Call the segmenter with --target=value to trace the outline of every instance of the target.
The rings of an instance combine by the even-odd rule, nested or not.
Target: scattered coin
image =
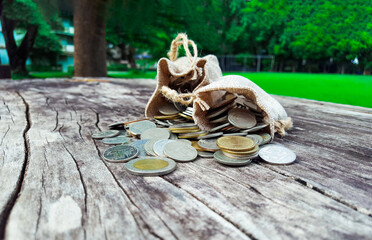
[[[296,157],[295,153],[291,150],[281,145],[275,144],[268,144],[264,146],[259,150],[259,155],[261,159],[269,163],[282,165],[283,164],[289,164],[293,163],[296,159]]]
[[[217,139],[202,139],[198,141],[198,145],[205,151],[214,152],[219,150],[219,148],[216,143]]]
[[[145,130],[141,135],[141,139],[167,139],[170,137],[170,133],[168,129],[164,128],[152,128]]]
[[[144,121],[135,122],[130,124],[129,127],[129,132],[135,135],[140,135],[145,131],[148,129],[152,128],[156,128],[156,124],[148,120],[144,120]]]
[[[233,108],[235,109],[231,109],[228,114],[228,121],[233,125],[238,128],[245,129],[251,128],[255,126],[257,122],[255,116],[249,110],[245,109],[237,108]]]
[[[175,105],[169,102],[167,102],[165,103],[160,105],[158,109],[161,114],[166,115],[175,115],[179,113],[180,111],[174,106]]]
[[[247,151],[252,150],[255,146],[256,145],[253,140],[250,139],[245,137],[239,136],[225,136],[217,139],[216,143],[221,149],[225,149],[233,151]]]
[[[206,114],[206,118],[209,119],[216,117],[226,112],[235,105],[234,103],[230,103],[230,104],[221,107],[213,110],[214,111],[211,111]]]
[[[222,132],[218,132],[216,133],[209,133],[206,135],[198,137],[198,139],[202,139],[213,138],[219,137],[225,134]]]
[[[115,146],[108,149],[103,153],[103,157],[106,161],[119,163],[120,162],[125,162],[131,159],[136,157],[139,153],[139,150],[136,148],[132,146],[126,145],[117,145],[119,146]]]
[[[176,140],[165,145],[163,152],[166,156],[170,158],[180,162],[184,162],[193,161],[197,156],[197,152],[192,146],[185,142],[178,140]]]
[[[198,145],[198,141],[191,141],[192,145],[192,147],[193,147],[198,151],[206,151]]]
[[[214,154],[213,152],[199,151],[198,150],[198,154],[200,157],[209,158],[213,158]]]
[[[219,102],[215,104],[214,103],[213,109],[219,108],[226,105],[231,103],[234,102],[237,97],[233,94],[228,94],[224,96],[224,99]]]
[[[163,153],[165,145],[171,142],[175,141],[177,140],[161,139],[163,140],[159,140],[155,142],[153,146],[153,150],[157,156],[164,157],[165,157],[164,152]]]
[[[125,136],[118,135],[118,136],[111,138],[106,138],[102,139],[102,141],[103,143],[111,145],[120,144],[126,143],[130,141],[130,138],[129,138]]]
[[[248,155],[239,155],[228,153],[227,153],[223,151],[223,154],[228,157],[232,159],[239,160],[244,160],[253,159],[257,157],[258,157],[258,152],[256,151],[255,153]]]
[[[230,123],[224,123],[226,124],[222,124],[216,127],[209,130],[209,132],[215,132],[220,130],[230,125]]]
[[[246,135],[246,137],[252,139],[257,145],[261,145],[261,144],[263,140],[263,139],[260,135],[254,134],[248,134],[250,135]]]
[[[151,157],[145,157],[136,159],[130,161],[125,164],[126,170],[130,173],[134,175],[149,176],[158,176],[167,174],[173,172],[176,168],[176,162],[172,160],[167,158]]]
[[[243,130],[240,131],[243,132],[249,133],[258,131],[268,126],[269,125],[265,123],[261,123],[259,124],[258,124],[255,126],[251,128]]]
[[[146,142],[144,147],[145,151],[147,154],[148,155],[153,156],[157,156],[155,152],[153,150],[153,146],[156,141],[158,141],[158,139],[151,139],[147,142]]]
[[[243,156],[247,156],[257,153],[259,149],[259,146],[257,145],[255,145],[253,149],[246,151],[234,151],[226,149],[221,149],[221,151],[223,151],[225,153],[236,155]]]
[[[205,131],[200,131],[198,132],[193,133],[189,133],[179,134],[178,137],[179,139],[188,138],[197,138],[201,136],[207,135],[209,133]]]
[[[136,147],[139,151],[138,157],[139,156],[146,156],[145,145],[149,140],[147,139],[145,140],[138,140],[131,143],[129,144],[132,146]]]
[[[224,133],[223,136],[246,136],[247,134],[248,133],[236,132],[234,133]]]
[[[210,120],[210,123],[215,123],[213,124],[218,123],[224,123],[228,121],[228,115],[224,115],[222,116],[212,120]]]
[[[241,166],[248,165],[253,160],[249,159],[243,160],[238,160],[230,158],[226,156],[221,152],[223,151],[218,151],[214,153],[214,158],[217,162],[225,165],[234,166]]]
[[[262,134],[258,134],[262,137],[263,140],[260,145],[263,145],[269,143],[271,139],[271,135],[267,133],[260,133]]]
[[[92,134],[92,138],[96,139],[100,139],[114,137],[118,135],[119,135],[120,132],[117,130],[108,130],[110,131],[105,131]]]

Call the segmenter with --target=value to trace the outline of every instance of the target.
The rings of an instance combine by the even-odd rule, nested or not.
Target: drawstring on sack
[[[275,122],[274,127],[275,125],[275,131],[279,133],[278,134],[282,136],[282,137],[286,135],[286,130],[289,130],[293,125],[292,119],[289,117],[288,117],[285,119],[279,120]]]

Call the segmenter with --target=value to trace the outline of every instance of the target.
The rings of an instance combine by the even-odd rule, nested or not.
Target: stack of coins
[[[246,160],[254,158],[258,156],[259,145],[249,138],[244,137],[240,136],[225,136],[220,138],[216,141],[217,146],[221,149],[222,153],[227,157],[237,160]]]

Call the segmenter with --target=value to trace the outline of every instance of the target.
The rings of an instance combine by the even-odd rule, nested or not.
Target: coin
[[[261,145],[261,144],[263,140],[263,139],[260,135],[254,134],[248,134],[250,135],[246,135],[246,137],[252,139],[257,145]]]
[[[239,136],[225,136],[217,139],[216,143],[221,149],[225,149],[233,151],[247,151],[252,150],[255,146],[256,145],[253,140],[250,139],[245,137]]]
[[[189,120],[193,120],[192,116],[185,115],[184,113],[178,113],[178,115],[183,117]]]
[[[215,109],[214,110],[209,112],[206,114],[206,118],[209,119],[216,117],[224,113],[234,106],[234,103],[230,103],[232,104],[229,104],[225,106]]]
[[[224,128],[230,125],[230,123],[227,123],[223,124],[209,130],[209,132],[215,132]]]
[[[138,157],[139,156],[145,156],[147,155],[145,149],[145,145],[149,140],[147,139],[145,140],[138,140],[131,143],[128,145],[136,147],[139,151]]]
[[[243,160],[236,160],[228,157],[223,154],[222,151],[218,151],[214,153],[214,158],[217,162],[225,165],[234,166],[243,166],[248,164],[251,163],[252,160],[251,159]]]
[[[166,156],[177,161],[182,162],[188,162],[194,160],[197,156],[197,151],[190,145],[189,144],[179,140],[176,140],[165,145],[163,152]]]
[[[224,96],[224,99],[219,102],[216,103],[212,108],[214,109],[224,106],[233,102],[237,97],[233,94],[228,94]]]
[[[153,146],[155,142],[159,140],[160,139],[150,139],[149,141],[145,143],[144,147],[145,151],[147,154],[148,155],[153,156],[157,156],[155,152],[153,150]]]
[[[256,146],[252,149],[247,151],[243,151],[237,152],[239,151],[233,151],[226,149],[220,149],[225,153],[227,153],[237,155],[243,156],[246,155],[251,155],[257,153],[259,149],[259,146],[258,145],[254,145]]]
[[[182,129],[180,130],[187,129],[195,129],[200,128],[194,123],[183,123],[181,124],[177,124],[169,126],[170,127],[167,129],[171,130],[178,130]]]
[[[210,123],[224,123],[228,121],[228,115],[223,115],[225,116],[222,116],[212,120],[210,120]]]
[[[296,157],[295,153],[291,150],[281,145],[275,144],[268,144],[264,146],[259,150],[259,155],[261,159],[269,163],[282,165],[283,164],[289,164],[293,163],[296,159]]]
[[[192,145],[192,147],[193,147],[198,151],[206,151],[198,145],[198,141],[191,141]]]
[[[241,130],[241,132],[252,133],[250,132],[255,132],[264,128],[268,126],[269,125],[265,123],[262,123],[258,124],[255,126],[251,128],[243,130]]]
[[[195,129],[190,128],[186,129],[183,129],[171,130],[172,133],[188,133],[199,132],[201,129],[199,127]]]
[[[201,132],[189,133],[179,134],[178,138],[180,139],[187,138],[195,138],[206,135],[209,133],[205,131],[199,131]]]
[[[119,146],[115,146],[108,149],[103,153],[103,157],[106,161],[118,163],[119,162],[125,162],[135,157],[139,154],[139,150],[136,148],[132,146],[126,145],[117,145]]]
[[[236,160],[242,160],[253,159],[257,157],[258,157],[258,152],[252,153],[254,154],[246,155],[238,155],[227,153],[223,151],[223,154],[228,157]]]
[[[164,128],[152,128],[145,130],[141,135],[141,139],[168,139],[170,137],[170,133],[168,129]]]
[[[154,119],[155,123],[159,125],[168,127],[172,125],[168,123],[157,119]]]
[[[233,125],[236,127],[243,129],[246,129],[251,128],[255,126],[257,122],[255,117],[250,111],[246,109],[234,108],[235,109],[231,109],[228,114],[228,121]]]
[[[223,135],[223,132],[219,132],[215,133],[209,133],[206,135],[198,137],[198,139],[202,139],[213,138],[219,137]]]
[[[180,112],[181,112],[185,111],[187,107],[184,105],[178,102],[173,102],[174,105],[176,109]]]
[[[165,157],[164,153],[163,153],[165,145],[171,142],[175,141],[177,140],[161,139],[163,140],[159,140],[154,143],[153,148],[154,151],[156,155],[161,157]]]
[[[213,152],[199,151],[198,150],[198,154],[200,157],[207,158],[213,158],[214,153]]]
[[[117,144],[121,144],[126,143],[130,141],[130,137],[129,139],[128,137],[119,135],[120,136],[118,136],[111,138],[106,138],[102,139],[102,142],[106,144],[114,145]]]
[[[234,133],[224,133],[223,136],[246,136],[247,134],[248,133],[236,132]]]
[[[175,170],[176,168],[176,162],[172,160],[167,158],[151,157],[142,157],[144,158],[140,158],[132,160],[126,163],[125,166],[126,170],[130,173],[134,175],[151,176],[157,176],[167,174]]]
[[[216,143],[216,140],[218,139],[202,139],[198,141],[198,145],[203,149],[205,150],[203,151],[207,151],[214,152],[219,150],[219,148]]]
[[[263,145],[268,143],[268,141],[269,143],[271,139],[271,135],[267,133],[260,133],[259,135],[261,136],[263,140],[260,145]]]
[[[108,130],[110,131],[105,131],[92,134],[92,138],[96,139],[100,139],[114,137],[118,135],[119,135],[120,132],[117,130]]]
[[[177,114],[173,115],[166,115],[154,116],[154,119],[161,120],[171,120],[179,118],[179,115]]]
[[[167,102],[165,103],[160,105],[158,110],[159,110],[160,113],[164,115],[174,115],[179,113],[179,109],[178,111],[175,106],[173,106],[175,105],[169,102]]]
[[[129,127],[129,132],[133,133],[135,135],[140,135],[145,131],[148,129],[152,128],[156,128],[156,124],[148,120],[144,120],[144,121],[135,122],[130,124]]]

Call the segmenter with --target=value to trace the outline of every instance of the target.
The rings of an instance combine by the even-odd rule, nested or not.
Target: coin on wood
[[[263,140],[263,139],[260,135],[254,134],[249,134],[247,135],[246,136],[246,137],[252,139],[257,145],[261,145],[261,144]]]
[[[197,151],[189,144],[185,142],[178,140],[176,140],[165,145],[163,152],[166,156],[176,161],[183,162],[187,162],[195,160],[197,156]]]
[[[166,158],[152,157],[142,157],[144,158],[140,158],[134,159],[126,163],[125,166],[126,170],[130,173],[134,175],[149,176],[158,176],[167,174],[173,172],[176,168],[176,162],[171,159]]]
[[[225,136],[217,139],[216,143],[221,149],[225,149],[233,151],[247,151],[252,150],[255,146],[256,145],[253,140],[250,139],[245,137],[239,136]]]
[[[165,157],[164,152],[163,153],[165,145],[171,142],[175,141],[177,140],[161,139],[163,140],[159,140],[155,142],[153,146],[153,151],[154,149],[155,154],[161,157]]]
[[[233,125],[238,128],[245,129],[251,128],[255,126],[257,122],[254,114],[252,114],[249,110],[245,109],[237,108],[233,108],[235,109],[231,109],[228,114],[228,121]]]
[[[198,150],[198,154],[200,157],[207,158],[213,158],[214,157],[214,153],[213,152],[199,151]]]
[[[145,130],[141,135],[141,139],[168,139],[170,136],[170,132],[168,129],[164,128],[152,128]]]
[[[153,150],[153,146],[156,141],[158,141],[158,139],[150,139],[147,143],[146,141],[144,148],[147,154],[148,155],[153,156],[157,156],[155,152]]]
[[[108,149],[103,153],[103,157],[106,161],[118,163],[123,162],[129,161],[130,159],[134,158],[139,154],[139,150],[136,148],[132,146],[126,145],[117,145],[119,146],[115,146]]]
[[[110,130],[108,131],[103,131],[92,134],[92,138],[97,139],[109,138],[114,137],[118,135],[119,135],[120,132],[117,130]]]
[[[129,132],[133,133],[135,135],[140,135],[145,131],[148,129],[152,128],[156,128],[156,124],[148,120],[144,120],[144,121],[135,122],[130,124],[129,127]]]
[[[282,165],[285,164],[289,164],[293,163],[296,159],[296,157],[295,153],[291,150],[281,145],[277,144],[268,144],[264,146],[259,150],[259,155],[261,159],[269,163],[274,164]]]
[[[102,142],[106,144],[113,145],[121,144],[126,143],[130,141],[130,137],[129,139],[128,137],[119,135],[120,136],[118,136],[111,138],[106,138],[102,139]]]
[[[218,139],[202,139],[198,141],[198,145],[203,149],[205,150],[203,151],[208,151],[213,152],[218,151],[220,148],[217,146],[216,141]]]
[[[221,152],[223,151],[218,151],[214,153],[214,158],[217,162],[225,165],[234,166],[244,166],[249,164],[253,160],[249,159],[243,160],[238,160],[230,158],[226,156]]]
[[[146,156],[146,152],[144,147],[145,145],[149,140],[147,139],[145,140],[138,140],[134,141],[128,145],[130,145],[136,147],[139,151],[138,157],[139,156]]]
[[[258,133],[260,134],[257,134],[261,136],[263,140],[260,145],[263,145],[269,143],[271,139],[271,135],[267,133]]]

